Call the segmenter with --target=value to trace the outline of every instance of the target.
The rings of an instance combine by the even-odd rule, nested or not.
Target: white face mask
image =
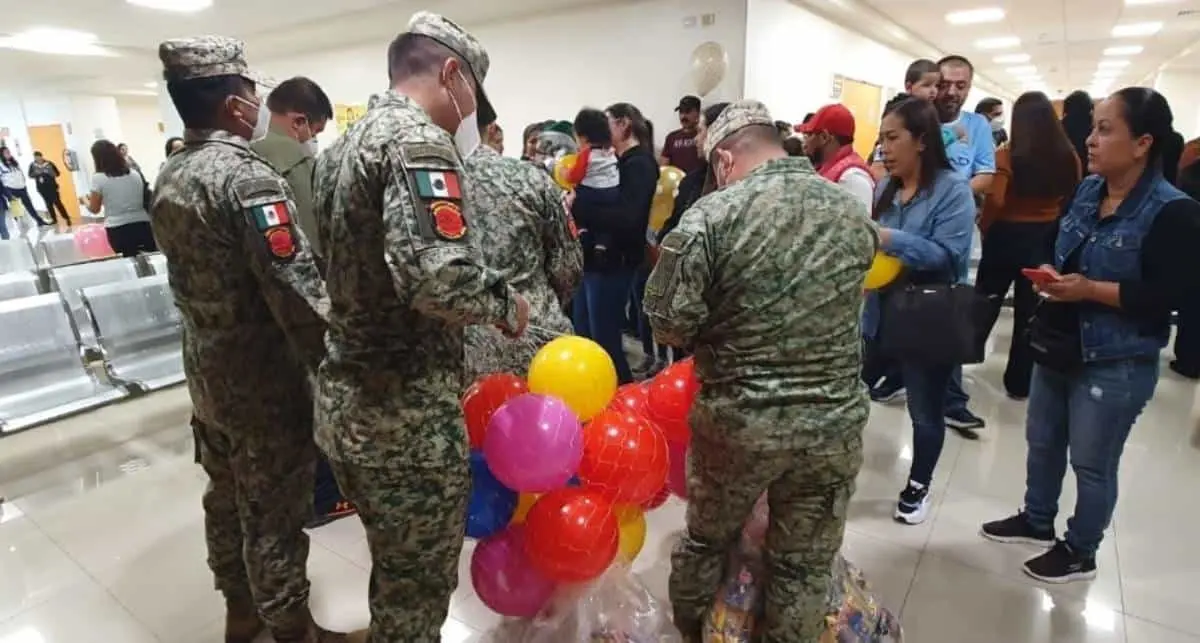
[[[477,101],[473,95],[473,102],[477,108],[464,116],[453,94],[449,93],[450,99],[461,121],[454,133],[455,146],[463,157],[467,157],[477,149],[481,143],[481,137],[478,126]],[[465,85],[470,86],[460,68],[458,75]]]
[[[308,127],[309,135],[308,139],[301,143],[304,148],[307,155],[314,158],[318,153],[319,149],[317,140],[312,132],[311,127]]]
[[[270,113],[261,100],[256,104],[249,101],[238,96],[234,96],[235,99],[244,104],[256,108],[256,122],[253,124],[243,120],[243,124],[247,125],[252,127],[251,141],[256,141],[265,137],[268,133],[270,122]]]

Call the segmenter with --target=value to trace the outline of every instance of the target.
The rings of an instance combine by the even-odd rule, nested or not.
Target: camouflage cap
[[[483,84],[490,66],[490,60],[486,51],[477,39],[457,24],[441,15],[426,11],[422,11],[413,15],[409,22],[407,32],[431,38],[451,50],[465,61],[475,83],[480,122],[491,122],[495,120],[495,112],[483,88]]]
[[[163,77],[167,82],[232,75],[244,77],[253,82],[259,82],[261,78],[251,73],[245,60],[244,43],[239,40],[223,36],[199,36],[165,41],[159,45],[159,58],[163,65]]]
[[[758,101],[750,100],[743,100],[730,103],[712,123],[708,125],[703,152],[704,158],[709,159],[719,144],[738,131],[750,126],[761,125],[775,129],[775,121],[764,104]]]

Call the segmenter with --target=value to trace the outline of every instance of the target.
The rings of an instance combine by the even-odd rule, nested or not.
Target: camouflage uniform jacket
[[[316,407],[317,443],[332,459],[376,467],[409,461],[438,466],[450,457],[466,458],[466,440],[458,403],[464,376],[463,327],[474,324],[517,326],[516,294],[499,273],[486,267],[471,238],[476,234],[470,205],[461,192],[461,160],[450,137],[412,100],[394,91],[373,98],[366,114],[319,156],[315,176],[315,211],[325,259],[331,304],[327,344],[329,353],[320,370]]]
[[[646,288],[645,307],[658,342],[693,346],[702,389],[692,416],[694,432],[713,441],[733,442],[747,449],[806,449],[842,442],[865,424],[869,402],[859,376],[861,360],[860,316],[863,303],[863,281],[879,239],[862,203],[844,190],[816,175],[807,159],[787,158],[769,161],[738,181],[697,201],[663,242],[660,257]]]
[[[563,204],[564,193],[545,172],[528,163],[502,156],[485,144],[465,160],[468,199],[474,213],[475,241],[489,266],[501,272],[512,287],[522,294],[530,304],[530,325],[538,326],[519,339],[509,339],[492,326],[470,326],[466,332],[466,353],[468,376],[471,381],[480,375],[501,371],[523,374],[538,349],[557,334],[571,333],[572,326],[564,311],[582,275],[582,252],[573,223]]]
[[[197,418],[206,424],[227,430],[250,426],[260,430],[275,430],[281,422],[311,422],[308,373],[315,372],[324,354],[323,338],[328,301],[305,236],[294,224],[296,210],[288,184],[264,159],[250,150],[246,140],[224,131],[187,131],[185,148],[168,158],[157,179],[150,215],[157,242],[168,261],[170,285],[182,318],[184,365]]]

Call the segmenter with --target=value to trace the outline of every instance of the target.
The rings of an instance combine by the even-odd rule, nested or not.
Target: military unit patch
[[[269,253],[275,260],[288,261],[295,257],[298,251],[294,234],[292,229],[293,221],[290,205],[286,200],[254,206],[249,209],[249,215],[257,231],[262,235]]]
[[[264,234],[268,248],[272,256],[278,259],[285,260],[293,258],[297,252],[295,241],[289,226],[279,226],[268,229]]]
[[[457,204],[447,201],[437,201],[429,205],[429,210],[433,223],[434,229],[438,236],[447,240],[460,240],[467,234],[467,225],[461,209]]]

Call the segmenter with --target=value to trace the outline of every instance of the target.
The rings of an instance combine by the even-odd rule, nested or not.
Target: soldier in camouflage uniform
[[[220,36],[164,41],[159,50],[167,88],[186,128],[184,148],[169,158],[158,176],[151,213],[156,239],[168,261],[170,286],[182,316],[184,365],[195,414],[194,426],[201,463],[211,479],[204,497],[209,564],[227,603],[226,643],[249,643],[266,624],[277,642],[345,640],[314,625],[308,609],[309,585],[305,571],[310,542],[302,529],[310,514],[315,457],[310,379],[324,355],[323,338],[328,302],[307,241],[295,224],[296,210],[288,183],[247,145],[257,133],[258,111],[267,109],[255,96],[255,83],[249,78],[241,42]]]
[[[863,204],[846,191],[818,177],[807,159],[786,156],[770,115],[760,102],[744,101],[731,104],[709,127],[702,147],[720,189],[696,202],[662,243],[660,259],[646,287],[645,308],[659,342],[693,348],[702,388],[690,416],[693,433],[688,468],[687,533],[673,555],[670,593],[676,624],[688,640],[699,641],[702,617],[721,582],[723,564],[758,496],[769,489],[770,523],[766,551],[769,579],[764,639],[774,643],[814,643],[824,630],[825,600],[833,560],[841,545],[847,506],[862,459],[861,434],[868,416],[868,397],[859,377],[862,284],[877,244],[877,235]]]
[[[468,198],[474,212],[475,240],[487,264],[502,273],[508,281],[530,304],[530,330],[521,338],[509,339],[492,326],[470,326],[465,331],[468,381],[472,381],[482,375],[503,371],[524,375],[532,358],[544,344],[558,335],[572,333],[572,323],[564,312],[582,276],[582,251],[575,226],[564,206],[565,194],[546,173],[529,163],[502,156],[489,146],[481,145],[464,161]],[[487,131],[488,123],[480,121],[481,132]]]
[[[317,389],[317,442],[329,458],[343,492],[357,507],[366,531],[373,564],[369,593],[371,642],[437,641],[456,585],[470,483],[466,432],[458,401],[463,385],[463,328],[476,324],[497,325],[513,336],[521,335],[528,321],[529,305],[496,271],[486,267],[473,239],[476,234],[469,196],[464,194],[461,158],[481,143],[475,112],[483,112],[485,122],[495,118],[481,86],[490,62],[480,43],[459,27],[438,15],[420,12],[388,48],[391,90],[372,100],[367,113],[319,157],[316,171],[317,221],[326,260],[330,306],[327,357],[320,367]]]

